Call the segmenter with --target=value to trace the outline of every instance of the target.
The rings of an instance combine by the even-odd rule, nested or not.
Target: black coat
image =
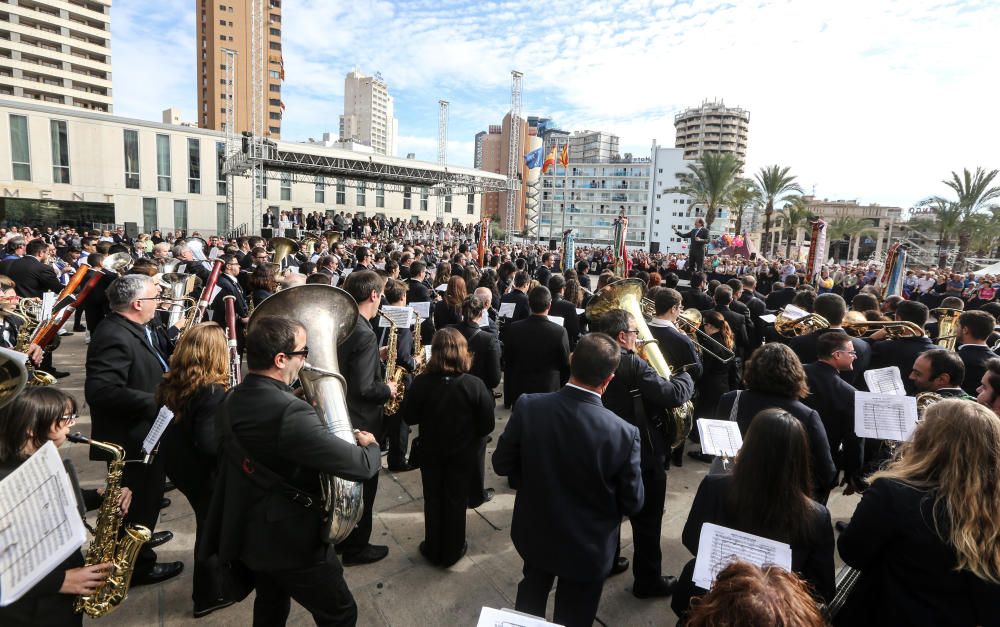
[[[713,311],[720,313],[728,324],[733,335],[735,346],[741,352],[743,356],[748,357],[754,348],[750,346],[748,330],[749,326],[746,317],[730,309],[728,305],[716,305],[709,309],[702,311],[703,316]]]
[[[687,365],[694,365],[688,371],[695,382],[699,380],[703,371],[702,361],[693,342],[689,336],[675,327],[656,326],[654,319],[654,324],[649,324],[650,333],[658,342],[658,346],[667,362],[674,372]]]
[[[408,279],[408,288],[406,302],[411,305],[418,302],[433,302],[435,299],[432,290],[422,282],[414,279]]]
[[[501,376],[501,351],[498,336],[487,327],[480,327],[464,323],[451,325],[467,339],[468,349],[473,356],[472,364],[469,373],[483,381],[487,388],[491,390],[500,384]]]
[[[965,366],[965,376],[961,388],[971,396],[977,396],[976,390],[979,386],[986,371],[986,362],[999,356],[988,347],[981,345],[961,345],[957,351]]]
[[[873,342],[870,368],[875,369],[893,366],[898,367],[907,395],[914,395],[916,391],[915,385],[909,377],[916,359],[921,353],[936,347],[928,337],[907,337],[895,339],[889,339]]]
[[[226,390],[222,385],[214,384],[202,388],[193,395],[184,408],[175,413],[176,418],[162,435],[159,454],[164,457],[164,467],[167,474],[185,494],[196,491],[200,487],[198,483],[214,479],[217,463],[218,435],[216,431],[215,416],[217,408],[226,396]]]
[[[415,378],[404,399],[399,412],[401,419],[408,425],[420,425],[420,444],[421,466],[452,456],[461,451],[479,447],[480,440],[492,432],[495,425],[494,414],[495,404],[492,393],[478,377],[467,374],[449,376],[433,373],[424,373]]]
[[[206,524],[200,555],[205,559],[217,554],[223,562],[238,560],[253,570],[264,571],[304,568],[324,559],[328,546],[321,534],[321,514],[298,503],[276,488],[266,489],[247,477],[244,468],[260,465],[280,476],[285,483],[306,494],[320,495],[320,472],[352,481],[364,481],[374,476],[380,468],[380,454],[377,442],[364,448],[333,435],[310,404],[294,395],[289,387],[277,380],[251,373],[221,404],[216,425],[220,440],[220,463],[210,512]],[[249,463],[234,451],[229,439],[234,435],[251,459]],[[232,430],[226,425],[227,416]]]
[[[514,506],[511,535],[515,547],[525,563],[549,573],[579,581],[603,581],[610,569],[615,555],[621,518],[639,513],[645,498],[640,467],[640,446],[638,430],[604,408],[598,395],[578,388],[566,387],[554,393],[526,395],[516,405],[492,457],[494,470],[519,487]]]
[[[940,537],[948,537],[948,519],[940,514],[936,522],[941,534],[936,531],[933,509],[934,493],[926,489],[917,488],[892,479],[876,479],[865,491],[847,529],[842,532],[838,541],[839,554],[847,564],[862,571],[863,575],[858,587],[848,603],[856,624],[918,627],[1000,625],[1000,586],[987,583],[965,571],[956,571],[957,558],[954,548]]]
[[[802,401],[818,412],[825,428],[832,456],[838,468],[844,471],[846,477],[856,477],[861,471],[863,461],[864,441],[855,434],[855,418],[854,397],[856,390],[840,377],[841,373],[827,363],[817,361],[804,366],[810,391],[810,395]]]
[[[33,256],[25,256],[12,262],[7,271],[7,276],[15,282],[15,291],[18,296],[28,298],[40,298],[44,292],[49,291],[59,293],[63,287],[52,267],[43,263]]]
[[[767,297],[765,303],[768,309],[772,311],[776,311],[785,307],[793,302],[796,292],[796,288],[786,287],[780,290],[772,291]]]
[[[504,374],[510,398],[505,398],[505,404],[512,405],[522,393],[555,392],[569,377],[569,340],[565,328],[548,320],[542,315],[533,315],[524,320],[508,324],[505,329],[504,346]]]
[[[435,303],[431,311],[435,329],[441,329],[451,325],[456,324],[462,321],[460,311],[451,308],[443,299]]]
[[[92,334],[87,353],[85,389],[85,399],[90,407],[92,419],[92,437],[99,441],[113,442],[124,447],[128,458],[136,457],[158,411],[154,393],[162,378],[163,368],[147,338],[143,326],[136,324],[117,314],[110,314]]]
[[[508,293],[503,295],[500,300],[500,303],[506,303],[513,302],[515,305],[513,316],[509,319],[509,322],[515,322],[527,318],[530,314],[530,308],[527,294],[517,289],[513,289]]]
[[[102,272],[102,277],[88,295],[86,299],[83,303],[83,308],[86,319],[86,325],[89,332],[93,335],[97,327],[109,314],[110,310],[106,295],[107,287],[118,277]],[[93,269],[85,277],[84,282],[89,281],[92,276]]]
[[[567,332],[571,351],[575,348],[576,344],[580,337],[580,321],[574,304],[554,294],[552,300],[549,315],[563,317],[563,326]]]
[[[867,389],[864,382],[863,373],[871,367],[872,348],[870,344],[861,338],[852,337],[851,340],[854,350],[857,354],[852,371],[843,371],[839,373],[839,377],[859,390]],[[789,339],[788,345],[796,354],[802,364],[808,364],[814,362],[818,359],[817,352],[818,339],[821,335],[833,331],[843,331],[843,328],[837,328],[823,329]],[[902,374],[904,380],[908,372]]]
[[[714,299],[701,289],[688,289],[681,292],[682,296],[682,309],[694,308],[700,311],[714,308],[715,304]]]
[[[378,438],[382,436],[383,422],[383,405],[391,396],[390,391],[383,378],[377,337],[370,322],[359,314],[355,327],[351,334],[337,346],[338,363],[347,385],[346,401],[350,418],[354,428],[370,432]]]
[[[536,270],[534,274],[534,278],[538,280],[541,286],[548,287],[548,282],[552,274],[552,270],[548,267],[544,265],[540,265]]]

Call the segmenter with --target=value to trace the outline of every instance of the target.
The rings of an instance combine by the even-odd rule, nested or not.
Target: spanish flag
[[[568,144],[565,144],[560,154],[559,162],[563,167],[567,167],[569,162],[568,153]]]
[[[550,152],[546,157],[543,163],[542,168],[542,174],[545,174],[549,168],[554,167],[556,163],[556,153],[557,149],[554,145]]]

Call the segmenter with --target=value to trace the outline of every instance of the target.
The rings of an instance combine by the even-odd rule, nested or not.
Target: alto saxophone
[[[413,373],[414,376],[421,374],[424,370],[426,366],[426,360],[423,359],[423,352],[421,326],[421,319],[418,313],[414,311],[415,322],[413,331],[414,335],[414,353],[416,367]]]
[[[127,595],[139,549],[151,538],[151,531],[143,526],[127,527],[123,536],[118,539],[123,517],[118,503],[121,493],[121,481],[125,460],[124,449],[116,444],[94,441],[78,433],[69,436],[70,441],[90,445],[112,455],[113,459],[110,463],[103,500],[98,514],[96,528],[92,531],[95,537],[88,548],[85,560],[87,566],[111,562],[111,571],[106,581],[91,595],[81,595],[77,597],[74,606],[76,612],[83,612],[92,618],[100,618],[116,610]]]
[[[384,407],[384,415],[393,415],[399,410],[404,393],[403,378],[406,373],[405,369],[397,365],[397,344],[398,328],[395,322],[383,314],[383,318],[390,323],[387,344],[387,355],[385,373],[385,384],[396,384],[396,395],[385,402]]]

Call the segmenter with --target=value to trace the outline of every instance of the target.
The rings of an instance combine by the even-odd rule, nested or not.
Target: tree
[[[735,221],[734,234],[741,234],[744,228],[743,221],[745,212],[751,207],[760,203],[760,197],[757,189],[753,182],[749,179],[741,178],[733,188],[732,192],[726,202],[735,215]]]
[[[809,207],[807,202],[802,195],[787,198],[787,201],[783,208],[778,212],[782,219],[783,228],[782,231],[785,237],[786,244],[785,259],[790,258],[792,239],[799,229],[805,227],[814,216]]]
[[[770,238],[771,220],[774,210],[775,201],[788,194],[794,192],[803,193],[802,188],[795,181],[796,177],[789,174],[790,168],[776,165],[763,167],[755,176],[756,182],[761,200],[765,207],[765,217],[764,232],[761,249],[765,256],[770,256],[773,252]]]
[[[854,248],[853,244],[856,236],[859,238],[865,232],[874,232],[878,230],[871,218],[858,218],[847,216],[840,216],[832,219],[827,226],[827,234],[829,241],[833,241],[842,242],[845,238],[849,238],[847,254],[848,260],[852,260],[852,252]],[[838,255],[837,260],[840,261],[839,250],[838,246]]]
[[[941,269],[945,267],[949,253],[951,235],[957,231],[962,221],[961,211],[957,203],[939,196],[934,196],[921,201],[918,206],[931,208],[935,219],[934,226],[938,234],[938,264]]]
[[[963,169],[962,177],[953,171],[951,179],[941,181],[947,186],[952,189],[957,197],[956,205],[961,215],[961,221],[958,236],[958,255],[955,261],[956,269],[962,267],[965,255],[969,252],[969,243],[971,238],[972,224],[965,224],[974,216],[995,206],[989,202],[1000,198],[1000,187],[992,184],[998,174],[998,170],[987,171],[978,166],[973,174],[967,169]]]
[[[744,164],[733,154],[706,152],[698,162],[688,165],[689,172],[682,174],[680,185],[672,191],[686,195],[706,209],[705,220],[706,226],[711,227],[716,217],[719,207],[725,205],[739,181],[738,173]]]

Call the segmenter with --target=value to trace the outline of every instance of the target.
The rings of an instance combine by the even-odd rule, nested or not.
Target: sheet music
[[[577,315],[582,315],[585,313],[585,309],[579,308],[578,308],[575,310]]]
[[[162,406],[159,411],[151,429],[146,436],[143,442],[142,449],[143,453],[148,453],[152,452],[161,438],[167,428],[174,417],[174,413],[165,406]]]
[[[791,320],[797,320],[808,315],[808,312],[796,306],[789,304],[783,310],[783,316]]]
[[[215,300],[222,291],[221,285],[220,287],[217,283],[213,288],[210,294],[208,301],[210,304],[215,302]]]
[[[430,318],[430,301],[424,301],[422,302],[418,302],[410,303],[409,306],[420,316],[423,321]]]
[[[490,324],[490,319],[488,313],[485,309],[480,318],[477,325],[481,328],[488,327]]]
[[[557,624],[548,622],[541,618],[504,608],[499,610],[483,606],[476,627],[559,627]]]
[[[216,259],[222,252],[220,249],[213,247],[210,251],[208,258],[212,260]]]
[[[516,307],[516,303],[510,302],[500,303],[499,313],[499,317],[504,318],[512,318]]]
[[[888,394],[902,396],[906,395],[900,371],[897,366],[890,366],[890,367],[868,370],[864,374],[864,378],[868,388],[872,393]]]
[[[57,294],[53,292],[43,292],[41,299],[41,320],[45,321],[51,318],[55,303]]]
[[[447,284],[439,284],[435,289],[436,291],[441,292],[446,292],[447,288]]]
[[[430,344],[426,344],[423,346],[425,357],[425,363],[430,361],[432,352],[432,347]]]
[[[764,321],[766,323],[773,324],[776,320],[776,316],[773,314],[766,314],[764,315],[758,316],[760,320]]]
[[[703,453],[719,456],[724,456],[731,459],[735,457],[743,443],[738,423],[730,420],[698,419],[697,424]]]
[[[175,271],[178,273],[185,273],[187,265],[186,263],[184,264],[179,264],[176,269]]]
[[[560,325],[560,326],[564,326],[565,321],[563,317],[557,316],[548,315],[547,317],[549,321],[553,322]]]
[[[903,442],[909,440],[917,422],[918,416],[916,401],[914,397],[864,392],[855,392],[855,433],[860,437]]]
[[[386,305],[381,308],[382,316],[380,316],[379,327],[390,327],[389,319],[395,323],[398,328],[409,328],[413,323],[413,308],[407,307],[390,306]]]
[[[791,571],[791,563],[792,553],[790,545],[751,534],[709,523],[703,523],[700,535],[698,551],[692,579],[696,585],[706,590],[710,589],[718,574],[732,562],[738,560],[746,561],[760,567],[768,565],[775,565]]]
[[[331,285],[335,287],[339,284],[341,278],[339,274],[333,274],[331,278]]]
[[[56,448],[52,441],[47,443],[0,483],[0,582],[0,606],[7,606],[20,598],[75,551],[79,550],[86,538],[84,525],[78,511],[74,492]]]

